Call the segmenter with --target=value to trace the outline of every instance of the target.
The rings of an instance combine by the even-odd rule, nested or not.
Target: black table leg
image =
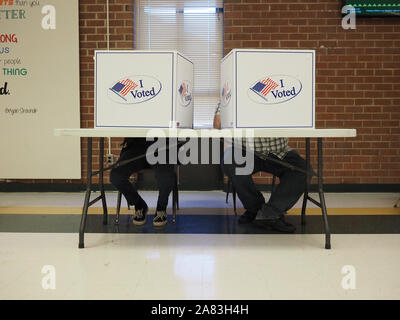
[[[84,203],[81,220],[80,226],[79,237],[79,248],[84,248],[84,233],[86,224],[86,220],[89,206],[91,192],[92,182],[92,138],[88,136],[87,147],[87,175],[86,190]]]
[[[178,208],[179,210],[178,199],[178,181],[177,166],[174,166],[174,184],[172,192],[173,211],[173,221],[174,225],[176,221],[176,212]]]
[[[103,179],[104,175],[103,173],[104,165],[104,137],[100,138],[100,144],[99,165],[99,186],[101,195],[103,210],[103,225],[107,225],[107,216],[108,218],[106,199],[104,189],[104,183]]]
[[[331,249],[330,235],[330,231],[328,223],[327,212],[323,189],[323,168],[322,147],[322,138],[318,138],[318,147],[317,145],[318,151],[318,189],[320,200],[321,209],[322,211],[324,224],[326,241],[325,242],[325,249]]]
[[[172,216],[173,222],[175,225],[176,221],[176,215],[177,205],[175,195],[175,191],[173,191],[173,209]]]
[[[306,223],[305,217],[308,198],[309,189],[310,181],[309,177],[310,167],[310,138],[306,138],[306,171],[307,169],[306,185],[303,200],[301,215],[301,224],[303,227]]]

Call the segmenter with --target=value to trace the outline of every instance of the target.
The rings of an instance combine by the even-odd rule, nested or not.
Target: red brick
[[[357,128],[357,137],[349,139],[333,138],[324,140],[324,160],[326,169],[324,183],[352,184],[367,183],[371,184],[400,183],[400,50],[400,30],[398,18],[386,19],[356,19],[357,29],[342,30],[341,25],[342,0],[320,0],[303,2],[294,0],[276,0],[267,2],[259,0],[225,0],[224,5],[224,54],[235,48],[308,49],[316,49],[316,123],[318,128]],[[93,58],[94,50],[106,48],[106,9],[104,0],[81,0],[79,5],[80,53],[81,127],[93,127],[94,79],[94,67]],[[115,49],[132,49],[134,41],[133,28],[134,8],[132,0],[111,0],[110,5],[110,48]],[[82,176],[86,177],[86,140],[82,138]],[[290,145],[299,149],[304,154],[304,139],[290,139]],[[257,183],[271,184],[271,178],[267,175],[258,175],[255,179]],[[118,156],[120,139],[112,139],[112,151]],[[312,141],[312,159],[315,163],[316,142]],[[66,180],[50,180],[54,183],[62,183]],[[95,154],[99,150],[96,141]],[[82,183],[79,179],[72,183]]]

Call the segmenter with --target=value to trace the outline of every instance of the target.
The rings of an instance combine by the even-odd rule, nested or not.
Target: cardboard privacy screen
[[[315,128],[315,50],[268,50],[246,49],[234,49],[221,60],[221,86],[220,90],[221,98],[221,124],[223,128]]]
[[[192,128],[193,120],[193,63],[177,51],[138,51],[95,51],[95,128],[111,127],[132,128],[138,127],[161,128]]]

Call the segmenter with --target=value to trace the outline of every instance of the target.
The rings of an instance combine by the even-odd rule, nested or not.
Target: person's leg
[[[175,176],[174,169],[174,165],[170,164],[165,164],[161,165],[159,164],[154,167],[159,192],[156,211],[153,221],[153,225],[156,227],[161,227],[167,224],[167,215],[166,210],[168,203],[169,194],[170,194],[173,188]]]
[[[168,203],[168,199],[174,185],[175,174],[174,171],[174,164],[166,164],[164,165],[155,165],[154,168],[159,192],[157,204],[157,211],[165,211],[167,207]]]
[[[123,194],[127,201],[130,206],[135,206],[136,209],[142,209],[147,206],[145,202],[138,193],[136,186],[132,184],[129,180],[130,176],[135,172],[139,171],[149,166],[148,165],[145,158],[142,158],[112,169],[110,175],[110,182]],[[139,155],[138,150],[128,149],[122,149],[119,160],[122,161],[130,159]]]
[[[305,190],[306,182],[306,174],[302,172],[288,168],[274,162],[267,160],[265,160],[262,165],[262,170],[273,174],[279,177],[280,182],[272,193],[268,202],[262,206],[261,210],[257,213],[256,220],[266,221],[270,221],[278,228],[285,229],[293,231],[296,229],[286,226],[284,220],[284,216],[288,210],[294,206]],[[301,169],[306,170],[306,161],[299,155],[297,151],[293,150],[287,154],[283,160],[284,161]],[[310,170],[310,179],[314,173],[311,167]]]
[[[235,168],[239,167],[233,160],[233,164],[222,163],[223,172],[230,178],[238,196],[244,207],[248,212],[256,214],[261,207],[265,200],[262,194],[256,187],[254,183],[251,175],[259,171],[260,162],[258,158],[255,158],[254,165],[254,169],[252,173],[248,175],[238,175]],[[229,150],[225,153],[225,159],[229,155]]]
[[[294,206],[304,192],[307,181],[307,174],[281,166],[276,172],[276,174],[279,178],[280,182],[272,194],[267,204],[280,212],[284,213]],[[293,150],[287,154],[283,160],[284,161],[296,167],[306,170],[306,161],[301,157],[297,151]],[[309,178],[310,180],[314,173],[311,167]]]

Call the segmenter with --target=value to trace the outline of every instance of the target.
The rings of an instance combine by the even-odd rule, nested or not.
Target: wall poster
[[[0,179],[81,179],[80,137],[54,137],[54,128],[80,128],[79,69],[79,5],[77,0],[0,0],[0,148],[1,152],[0,165]]]

